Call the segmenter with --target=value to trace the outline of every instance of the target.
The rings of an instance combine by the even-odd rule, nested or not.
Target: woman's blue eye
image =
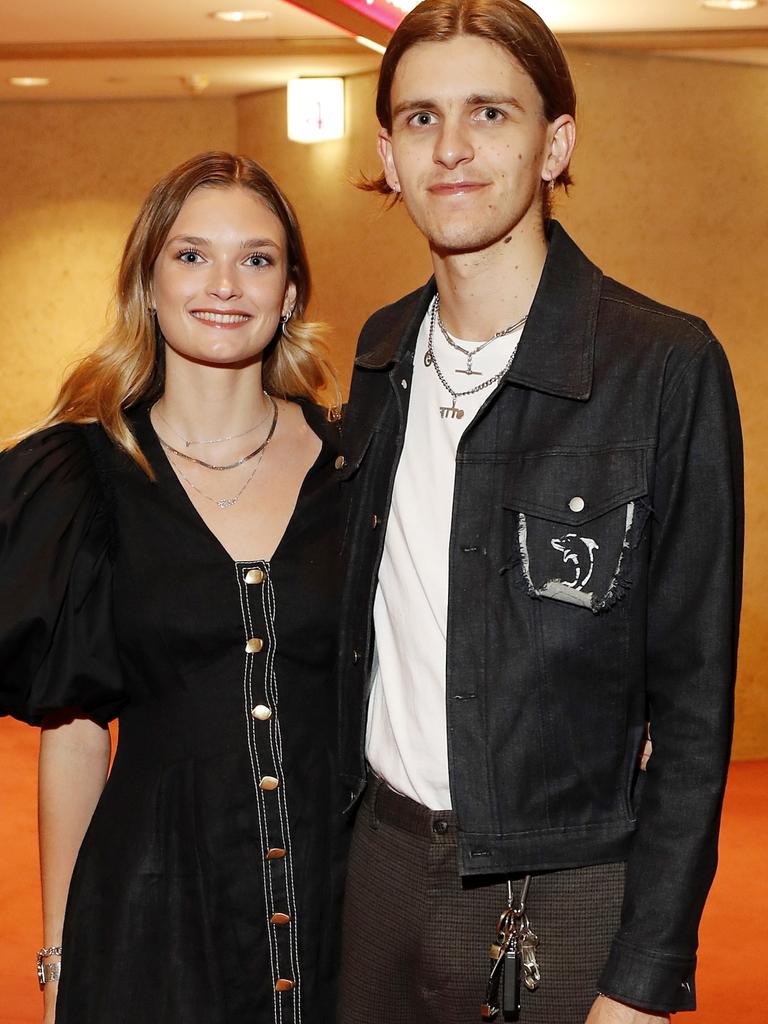
[[[247,263],[252,266],[261,267],[271,265],[271,261],[270,258],[263,254],[255,253],[247,257],[246,262]]]
[[[194,250],[186,250],[178,254],[178,258],[181,262],[188,263],[197,263],[202,258],[200,253]]]

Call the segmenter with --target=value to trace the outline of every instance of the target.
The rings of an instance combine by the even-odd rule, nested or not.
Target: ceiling
[[[111,0],[15,0],[0,5],[0,101],[174,97],[196,94],[229,96],[278,87],[297,75],[355,74],[377,67],[378,57],[355,40],[356,34],[386,44],[388,30],[337,0],[239,0],[135,0],[132,4]],[[768,3],[743,12],[705,10],[694,0],[529,0],[567,45],[659,52],[698,58],[768,64]],[[216,21],[208,15],[218,7],[260,10],[268,16],[262,21],[231,23]],[[7,82],[13,76],[49,77],[48,87],[21,89]],[[390,11],[401,0],[367,0]]]

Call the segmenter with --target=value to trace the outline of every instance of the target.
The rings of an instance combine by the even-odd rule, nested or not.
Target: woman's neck
[[[155,411],[174,432],[186,439],[205,439],[235,436],[249,430],[269,413],[271,406],[263,391],[262,376],[262,365],[259,361],[244,367],[217,367],[178,361],[173,358],[167,360],[164,393],[155,406]]]

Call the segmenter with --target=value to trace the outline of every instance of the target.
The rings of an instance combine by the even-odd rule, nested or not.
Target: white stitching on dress
[[[272,745],[274,763],[280,782],[277,793],[282,835],[281,843],[286,852],[284,866],[291,923],[282,927],[289,929],[292,977],[294,981],[292,992],[296,1024],[301,1022],[300,993],[301,985],[298,940],[297,904],[295,894],[291,837],[287,804],[287,796],[282,767],[282,742],[280,717],[275,713],[270,721],[270,741]],[[275,630],[275,614],[276,606],[273,583],[270,575],[267,571],[262,588],[262,602],[265,622],[269,637],[269,646],[265,671],[265,688],[270,696],[272,705],[276,712],[279,704],[277,681],[274,664],[277,642]]]
[[[248,748],[254,786],[257,797],[257,815],[261,845],[260,854],[263,858],[269,845],[265,810],[259,784],[260,773],[255,741],[255,722],[250,712],[254,705],[252,687],[253,655],[246,653],[244,660],[243,688],[244,692],[244,706],[247,734]],[[279,966],[277,960],[276,940],[273,927],[270,923],[271,912],[271,884],[267,885],[267,872],[270,867],[270,861],[264,861],[263,881],[266,913],[266,924],[272,973],[273,980],[279,977]],[[247,591],[242,575],[242,563],[235,563],[235,574],[238,588],[244,632],[246,640],[252,636],[252,620],[246,595]],[[283,1017],[280,996],[275,990],[273,997],[275,1019],[279,1021]]]

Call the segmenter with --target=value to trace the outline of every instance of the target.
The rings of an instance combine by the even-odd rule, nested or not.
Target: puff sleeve
[[[112,570],[109,547],[110,533],[103,488],[86,435],[87,427],[68,424],[52,427],[29,438],[0,456],[0,713],[36,724],[51,711],[73,708],[104,724],[116,715],[124,702],[112,618]]]

